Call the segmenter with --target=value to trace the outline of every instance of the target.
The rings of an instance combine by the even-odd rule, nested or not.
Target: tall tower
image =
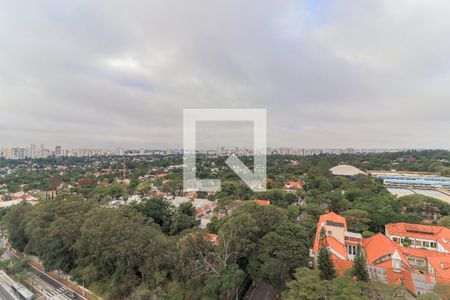
[[[40,147],[39,158],[44,158],[45,154],[45,151],[44,144],[41,144]]]
[[[55,149],[55,157],[60,157],[62,154],[62,150],[61,146],[56,146]]]
[[[31,152],[30,155],[32,159],[38,158],[37,157],[36,146],[35,144],[31,144],[30,151]]]

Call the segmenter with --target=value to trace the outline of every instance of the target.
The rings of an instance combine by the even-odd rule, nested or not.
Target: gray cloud
[[[449,1],[413,1],[409,0],[366,2],[345,1],[199,1],[58,1],[0,1],[0,145],[23,145],[31,143],[62,144],[66,146],[113,146],[182,147],[182,109],[199,107],[268,108],[269,146],[340,147],[417,147],[450,148],[450,143],[446,137],[450,131],[450,71],[450,48]],[[223,140],[209,133],[206,139],[215,147]]]

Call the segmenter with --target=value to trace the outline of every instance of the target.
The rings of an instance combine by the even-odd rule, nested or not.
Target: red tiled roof
[[[449,285],[450,285],[450,280],[449,278],[435,277],[436,281],[442,284]]]
[[[402,236],[406,235],[427,239],[438,234],[438,233],[445,228],[443,227],[418,224],[400,223],[385,224],[386,231],[393,235],[398,235]]]
[[[386,233],[392,235],[413,238],[417,238],[437,241],[448,251],[450,251],[450,229],[446,228],[447,227],[435,226],[418,224],[400,223],[394,223],[385,225]]]
[[[270,204],[270,201],[268,200],[260,200],[258,199],[254,201],[256,202],[256,203],[262,206],[266,206]]]
[[[425,258],[434,257],[450,257],[450,253],[441,252],[423,249],[414,248],[408,247],[401,247],[402,252],[406,255],[408,256],[421,257]]]
[[[428,257],[427,260],[429,264],[431,264],[436,272],[436,275],[446,279],[450,280],[450,256],[441,257],[437,256],[433,257]]]
[[[336,270],[339,275],[344,275],[345,271],[348,269],[352,268],[353,264],[352,261],[340,259],[340,258],[333,254],[332,257],[334,265]]]
[[[363,240],[363,246],[365,250],[367,259],[369,264],[374,264],[374,261],[383,257],[387,255],[391,255],[397,250],[404,264],[410,267],[408,260],[402,252],[399,245],[394,242],[384,235],[379,233],[369,238]]]
[[[330,221],[336,223],[340,223],[344,225],[346,231],[347,229],[347,223],[345,218],[333,212],[329,212],[331,213],[324,214],[320,216],[319,220],[319,224],[325,223],[326,221]]]
[[[399,273],[394,272],[392,268],[385,268],[386,272],[387,280],[389,284],[404,285],[406,289],[410,291],[412,294],[416,295],[416,290],[412,279],[411,272],[410,272],[406,270],[402,269],[403,270]]]
[[[217,241],[218,239],[218,235],[216,234],[211,233],[207,233],[206,235],[205,233],[205,239],[211,242],[215,245],[217,245],[218,241]]]
[[[289,189],[291,188],[296,189],[303,189],[303,186],[301,182],[289,181],[291,182],[286,183],[284,186],[284,188]]]
[[[450,253],[403,247],[386,236],[380,233],[371,237],[363,240],[362,246],[365,252],[368,266],[371,266],[384,269],[386,282],[390,284],[402,285],[410,292],[415,295],[426,292],[432,288],[435,281],[450,285]],[[434,239],[429,237],[436,237],[436,241],[446,244],[448,240],[450,246],[450,230],[437,226],[431,226],[402,223],[386,225],[386,231],[393,235],[414,237],[418,237],[432,240]],[[345,245],[338,241],[333,236],[327,235],[326,239],[332,254],[332,257],[336,270],[340,275],[344,274],[345,270],[352,267],[352,262],[348,260],[347,252]],[[347,226],[345,218],[334,213],[329,213],[320,216],[317,227],[315,239],[313,247],[313,252],[317,253],[319,246],[319,240],[321,228],[325,225],[343,227],[347,232]],[[428,274],[424,275],[415,270],[410,264],[407,257],[425,257],[428,262],[436,271],[436,276]],[[394,272],[392,257],[398,255],[402,262],[400,272]]]
[[[344,226],[344,230],[347,231],[347,226],[346,219],[343,217],[333,212],[329,212],[331,213],[324,214],[320,216],[316,231],[315,239],[313,247],[314,252],[318,253],[317,252],[319,249],[319,243],[320,233],[322,226],[322,225],[326,225],[327,221],[339,224],[341,224]],[[341,244],[344,248],[345,250],[345,246]],[[340,244],[337,240],[336,242]]]
[[[345,245],[344,245],[331,236],[327,236],[326,238],[327,240],[328,246],[338,253],[343,257],[346,259],[347,259],[347,253]]]

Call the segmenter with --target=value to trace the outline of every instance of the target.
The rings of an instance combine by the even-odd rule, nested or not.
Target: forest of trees
[[[216,244],[205,238],[205,231],[190,228],[184,231],[172,230],[174,224],[178,224],[178,214],[192,217],[189,206],[174,211],[168,206],[158,207],[162,199],[150,199],[139,206],[110,209],[96,205],[96,201],[87,201],[77,197],[66,199],[54,199],[35,206],[21,205],[11,208],[3,218],[3,223],[13,247],[27,254],[38,256],[47,270],[62,270],[72,275],[74,279],[83,282],[94,291],[111,299],[123,298],[135,294],[157,295],[169,299],[193,299],[205,296],[212,298],[221,297],[239,287],[245,277],[271,282],[278,287],[284,287],[297,267],[306,266],[308,250],[305,228],[289,220],[284,210],[273,206],[262,207],[253,202],[243,203],[233,215],[222,219],[217,227],[219,236]]]
[[[170,172],[165,183],[140,181],[139,177],[149,173],[148,168],[164,167],[180,163],[180,157],[141,159],[127,162],[129,185],[116,181],[122,174],[120,163],[113,159],[91,165],[89,160],[73,159],[67,171],[61,172],[40,167],[46,161],[39,161],[33,172],[21,166],[12,175],[2,177],[0,182],[13,190],[25,185],[28,188],[52,188],[55,182],[72,184],[71,190],[45,200],[34,206],[23,204],[1,211],[2,229],[7,233],[13,247],[29,255],[37,255],[47,270],[62,270],[106,299],[219,299],[237,293],[247,279],[268,282],[283,293],[285,299],[319,299],[309,295],[321,295],[322,299],[380,299],[375,295],[384,295],[385,299],[395,298],[404,291],[368,280],[352,280],[351,276],[322,278],[319,271],[308,270],[308,251],[312,243],[318,218],[323,213],[333,211],[346,217],[350,230],[362,233],[366,237],[384,231],[384,224],[395,222],[419,223],[425,220],[445,226],[450,226],[450,204],[420,194],[396,198],[385,189],[381,181],[373,177],[361,175],[354,179],[331,176],[329,169],[339,163],[349,163],[364,169],[391,168],[394,161],[398,168],[445,173],[450,159],[448,152],[425,152],[367,155],[321,155],[306,157],[269,156],[268,161],[268,191],[259,193],[253,192],[224,166],[224,159],[203,157],[198,164],[199,176],[222,179],[222,191],[207,197],[211,200],[217,200],[222,208],[232,204],[237,206],[233,213],[221,219],[214,218],[206,230],[197,229],[194,215],[195,211],[190,202],[175,208],[161,198],[145,197],[154,185],[172,195],[181,194],[181,170],[177,169]],[[142,203],[118,208],[106,208],[107,201],[121,197],[126,198],[135,192],[146,198]],[[283,191],[283,184],[292,180],[302,181],[304,189],[294,193]],[[267,199],[272,203],[268,206],[259,206],[251,199]],[[114,171],[95,177],[93,173],[105,169]],[[216,242],[208,238],[208,233],[219,234]],[[364,278],[360,267],[353,276]],[[438,220],[430,219],[430,215],[441,216]],[[56,159],[50,163],[57,165],[63,163]],[[220,172],[211,172],[215,167]],[[343,297],[330,297],[337,294]]]

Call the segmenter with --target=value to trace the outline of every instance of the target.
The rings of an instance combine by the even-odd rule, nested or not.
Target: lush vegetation
[[[424,221],[450,226],[450,206],[446,203],[426,196],[416,195],[397,198],[391,195],[379,180],[370,176],[359,176],[353,179],[331,176],[329,169],[339,163],[351,164],[364,169],[397,169],[434,172],[446,175],[449,169],[450,154],[444,151],[415,152],[365,155],[272,156],[268,158],[268,191],[254,194],[224,163],[226,158],[201,156],[198,161],[198,175],[203,178],[217,178],[222,180],[222,190],[215,194],[199,193],[201,197],[218,200],[220,209],[229,213],[221,219],[214,218],[206,230],[197,229],[194,215],[195,211],[190,203],[175,208],[161,198],[153,196],[155,191],[169,195],[182,195],[182,171],[178,166],[182,161],[180,156],[160,156],[129,158],[90,158],[56,159],[7,163],[1,162],[4,174],[0,178],[0,184],[6,191],[5,195],[20,190],[56,191],[54,196],[41,199],[40,203],[34,206],[24,204],[1,211],[2,224],[13,247],[27,254],[38,256],[47,270],[62,270],[107,299],[218,299],[242,292],[247,278],[267,282],[283,292],[287,299],[373,299],[401,297],[402,290],[367,280],[362,256],[353,271],[354,281],[351,276],[335,277],[330,263],[325,276],[318,271],[307,270],[308,250],[312,244],[318,217],[325,212],[332,211],[344,215],[348,221],[350,229],[366,236],[382,231],[387,223],[403,221],[418,223]],[[108,208],[106,204],[112,199],[127,198],[134,193],[143,196],[144,202],[116,208]],[[294,192],[283,191],[283,184],[293,180],[303,182],[304,189]],[[268,206],[259,206],[251,199],[267,199],[272,203]],[[323,251],[323,266],[327,265],[329,254]],[[210,239],[208,233],[219,234],[216,241]],[[251,166],[251,158],[243,158],[247,165]],[[165,173],[163,180],[158,173]]]
[[[0,261],[0,269],[5,271],[5,272],[11,276],[16,280],[23,283],[28,277],[30,272],[29,271],[29,266],[27,261],[20,259],[6,259]]]
[[[162,297],[178,297],[190,299],[203,296],[222,297],[238,288],[246,276],[271,282],[280,288],[284,286],[296,268],[306,265],[308,246],[305,239],[306,231],[302,226],[289,221],[284,210],[273,206],[262,207],[253,202],[241,204],[234,214],[221,220],[218,226],[219,237],[216,244],[205,238],[205,231],[191,229],[180,232],[172,230],[174,224],[179,224],[177,215],[189,216],[191,209],[187,206],[173,213],[168,205],[158,214],[149,215],[145,213],[151,203],[161,203],[161,199],[151,199],[139,206],[116,208],[107,208],[96,205],[96,201],[88,201],[75,197],[67,199],[54,199],[35,206],[21,205],[10,208],[3,221],[13,247],[30,255],[38,255],[47,270],[59,269],[71,274],[78,282],[84,282],[95,291],[112,299],[124,298],[140,290]],[[170,226],[165,226],[165,218],[169,218]]]
[[[354,280],[348,273],[344,276],[340,276],[330,280],[324,280],[320,278],[320,271],[303,268],[299,268],[295,274],[295,279],[289,283],[287,289],[282,298],[289,300],[315,300],[319,299],[334,300],[347,300],[384,299],[388,300],[392,299],[405,299],[406,291],[400,287],[391,287],[376,281],[367,282]]]

